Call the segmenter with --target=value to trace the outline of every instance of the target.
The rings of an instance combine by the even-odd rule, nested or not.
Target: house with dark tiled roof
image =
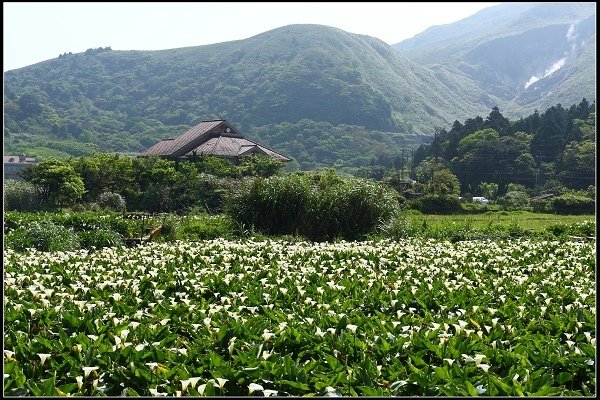
[[[141,156],[157,155],[169,159],[175,160],[188,159],[194,156],[211,155],[230,159],[233,163],[238,163],[242,157],[252,155],[265,155],[286,162],[291,161],[291,159],[269,148],[244,137],[239,131],[225,120],[204,120],[178,137],[164,140],[159,142],[142,152]]]

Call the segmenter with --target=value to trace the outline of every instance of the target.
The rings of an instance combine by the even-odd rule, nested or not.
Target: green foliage
[[[449,170],[444,168],[436,171],[425,187],[425,193],[432,196],[449,197],[458,197],[460,193],[460,183],[457,177]]]
[[[450,131],[440,130],[431,144],[422,146],[415,152],[413,164],[417,165],[414,174],[419,181],[424,182],[430,179],[434,165],[442,165],[449,168],[460,180],[463,192],[475,192],[482,182],[498,184],[497,195],[502,196],[512,190],[506,187],[512,182],[540,192],[557,192],[549,189],[560,179],[560,186],[582,189],[593,183],[595,154],[594,149],[595,138],[589,133],[595,129],[595,122],[590,120],[590,116],[594,115],[595,105],[583,100],[566,111],[560,104],[547,110],[541,115],[536,111],[528,117],[506,124],[499,111],[495,108],[486,120],[480,117],[466,119],[463,125],[456,120]],[[502,127],[500,133],[492,127],[492,119],[496,120],[495,124]],[[549,121],[560,121],[559,127]]]
[[[219,238],[233,239],[236,235],[236,223],[228,216],[223,214],[211,216],[211,215],[204,214],[202,215],[197,215],[189,216],[179,224],[177,235],[180,239],[191,240],[207,240]]]
[[[529,200],[529,206],[531,206],[532,211],[538,213],[553,213],[552,207],[551,204],[550,199],[539,199],[533,198]]]
[[[595,214],[595,200],[585,196],[568,193],[552,198],[550,202],[552,210],[558,214]]]
[[[384,237],[396,240],[406,239],[406,238],[419,236],[420,229],[419,225],[415,223],[410,219],[405,217],[404,212],[398,215],[391,219],[386,223],[380,226],[380,230]],[[415,210],[407,210],[410,211],[417,211]]]
[[[509,210],[515,210],[522,209],[529,206],[529,197],[526,191],[520,190],[514,190],[506,193],[503,197],[499,198],[498,202],[504,209]]]
[[[571,142],[567,144],[557,164],[558,174],[559,179],[566,185],[575,189],[584,189],[595,183],[595,174],[594,174],[596,163],[596,145],[595,141],[590,140],[586,140],[581,142]]]
[[[4,210],[25,211],[32,211],[41,208],[41,202],[38,192],[33,184],[26,182],[10,179],[4,181],[3,185],[4,187]]]
[[[515,183],[508,183],[507,188],[508,191],[511,192],[522,192],[527,193],[527,188],[523,185]]]
[[[99,229],[91,231],[83,231],[78,233],[79,242],[81,247],[87,249],[120,246],[124,244],[123,237],[118,233],[112,230],[108,229]]]
[[[5,233],[10,232],[20,227],[26,227],[38,223],[50,223],[62,226],[74,231],[75,233],[100,230],[111,230],[116,232],[123,236],[131,236],[135,229],[134,225],[138,222],[124,219],[122,215],[106,213],[107,212],[92,212],[88,211],[82,212],[28,212],[26,213],[6,211],[4,217]]]
[[[294,123],[286,122],[267,125],[250,129],[249,134],[283,152],[292,155],[301,170],[316,170],[334,166],[337,170],[352,173],[357,169],[373,167],[390,167],[395,166],[395,162],[402,154],[402,149],[409,150],[416,148],[419,144],[427,140],[427,136],[414,134],[409,132],[404,133],[380,131],[374,131],[361,126],[344,124],[335,125],[331,123],[306,119],[302,119]],[[360,177],[372,177],[364,175]]]
[[[458,145],[458,149],[459,154],[464,154],[480,150],[484,146],[488,145],[489,143],[493,143],[499,140],[499,136],[498,132],[490,128],[488,128],[483,130],[477,131],[468,135],[459,141]]]
[[[221,157],[202,155],[197,158],[193,161],[197,168],[199,172],[209,174],[220,177],[231,177],[238,176],[238,169],[230,161],[226,159]]]
[[[82,197],[85,191],[84,183],[81,178],[75,171],[72,166],[62,161],[54,159],[50,159],[29,167],[21,172],[23,179],[28,182],[34,185],[38,191],[43,202],[50,207],[63,206],[72,204]]]
[[[447,161],[443,159],[437,160],[433,156],[429,156],[420,162],[415,168],[415,175],[418,182],[425,183],[429,182],[432,178],[437,172],[447,168]]]
[[[247,183],[231,196],[227,203],[226,211],[237,221],[247,227],[253,227],[271,234],[298,234],[302,225],[303,217],[307,210],[310,196],[310,184],[307,175],[291,174],[285,177],[257,178]]]
[[[497,196],[498,189],[498,185],[497,183],[489,182],[481,182],[479,185],[479,190],[482,196],[485,197],[490,200],[495,200]]]
[[[555,237],[565,239],[572,236],[579,237],[587,238],[596,237],[596,223],[593,221],[586,221],[573,224],[558,223],[550,225],[545,229],[549,232]]]
[[[124,198],[120,194],[112,192],[102,192],[98,198],[97,203],[102,208],[107,208],[114,211],[125,211],[126,207],[126,202]]]
[[[84,200],[89,201],[96,200],[103,191],[107,191],[116,193],[123,194],[126,189],[135,187],[135,168],[137,165],[136,160],[131,157],[114,154],[92,154],[94,155],[74,158],[69,161],[73,168],[81,177],[85,184],[86,192],[84,196]]]
[[[79,243],[77,235],[72,230],[49,221],[36,221],[29,224],[17,228],[10,232],[5,238],[5,245],[9,248],[19,251],[25,251],[30,248],[36,249],[40,251],[64,251],[75,250],[79,248]]]
[[[254,154],[249,156],[243,157],[239,165],[234,165],[230,160],[220,157],[203,155],[198,157],[192,161],[196,166],[198,171],[220,177],[230,177],[253,176],[269,177],[281,171],[286,166],[283,162],[268,156]]]
[[[243,158],[239,168],[242,176],[257,176],[267,178],[278,173],[285,167],[285,163],[283,161],[266,156],[258,155],[251,155]]]
[[[323,173],[303,174],[292,174],[285,176],[275,176],[266,179],[257,178],[243,187],[229,199],[227,213],[244,226],[255,228],[269,234],[288,234],[305,236],[313,240],[332,239],[336,237],[355,238],[368,233],[395,213],[398,208],[398,204],[392,192],[376,183],[360,179],[340,176],[333,171]]]
[[[407,208],[416,209],[426,214],[452,214],[459,213],[462,209],[462,205],[456,196],[449,196],[427,195],[415,200],[408,201],[406,206]]]

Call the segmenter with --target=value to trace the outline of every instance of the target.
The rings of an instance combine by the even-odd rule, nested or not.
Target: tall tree
[[[485,128],[489,128],[493,129],[502,135],[507,134],[510,126],[510,121],[501,114],[498,107],[496,105],[490,113],[486,119],[484,125]]]
[[[81,178],[75,171],[72,166],[66,162],[54,159],[49,159],[36,165],[29,167],[21,172],[21,175],[25,181],[32,183],[40,193],[42,201],[51,207],[58,207],[71,205],[81,198],[85,191],[84,183]]]
[[[554,161],[564,148],[567,136],[569,123],[567,111],[559,104],[550,108],[541,116],[541,125],[534,135],[531,152],[538,162],[543,161],[550,162]]]

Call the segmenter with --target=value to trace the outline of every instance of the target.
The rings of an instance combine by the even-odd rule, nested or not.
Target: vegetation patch
[[[236,396],[257,395],[298,396],[365,395],[388,396],[595,396],[596,322],[595,243],[580,241],[479,240],[451,243],[447,240],[419,239],[323,243],[283,240],[214,240],[202,242],[149,243],[135,248],[105,248],[94,251],[24,252],[4,251],[4,394],[44,396]]]
[[[393,192],[379,184],[366,180],[337,175],[333,170],[323,173],[301,174],[291,174],[285,177],[275,176],[267,179],[257,178],[232,195],[227,208],[228,215],[246,227],[252,227],[265,233],[279,235],[284,234],[304,236],[312,240],[323,240],[337,237],[351,239],[355,239],[367,234],[396,213],[399,209],[398,202]]]

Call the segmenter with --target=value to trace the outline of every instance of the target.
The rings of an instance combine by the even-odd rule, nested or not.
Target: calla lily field
[[[452,242],[432,239],[315,242],[253,238],[236,240],[153,242],[131,248],[119,247],[58,252],[4,250],[4,395],[51,396],[433,396],[595,396],[596,378],[596,255],[595,242],[579,240],[477,240]]]

